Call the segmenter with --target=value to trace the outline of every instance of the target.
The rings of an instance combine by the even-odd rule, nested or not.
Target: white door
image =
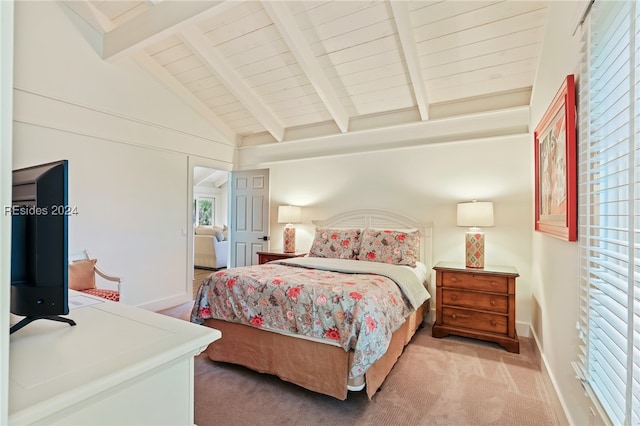
[[[260,170],[242,171],[231,172],[230,199],[230,225],[229,234],[230,254],[229,263],[230,267],[256,265],[258,260],[256,252],[268,250],[269,230],[269,168]]]

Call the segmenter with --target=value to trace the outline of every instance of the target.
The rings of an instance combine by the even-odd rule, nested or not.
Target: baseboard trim
[[[530,324],[516,321],[515,325],[517,334],[520,337],[530,337]]]
[[[568,411],[566,405],[560,395],[556,383],[556,381],[548,368],[546,358],[540,348],[540,342],[534,330],[530,326],[529,330],[529,334],[533,339],[533,346],[534,355],[541,371],[544,384],[548,392],[553,407],[560,424],[572,424],[568,418]]]

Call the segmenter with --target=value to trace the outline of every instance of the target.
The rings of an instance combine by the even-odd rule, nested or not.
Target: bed
[[[350,391],[365,390],[370,399],[378,390],[416,331],[428,316],[430,296],[428,291],[431,273],[431,224],[425,225],[403,215],[379,210],[358,210],[316,222],[315,236],[308,256],[213,272],[200,284],[190,321],[220,330],[223,338],[208,346],[205,352],[211,360],[242,365],[259,372],[271,374],[310,390],[344,400]]]

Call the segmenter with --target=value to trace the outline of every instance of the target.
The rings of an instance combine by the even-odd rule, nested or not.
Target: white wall
[[[0,6],[0,61],[1,65],[0,71],[0,207],[11,203],[11,147],[13,96],[12,98],[13,68],[13,32],[14,28],[13,9],[13,2],[1,1]],[[7,284],[10,280],[10,239],[11,221],[10,216],[0,215],[0,327],[3,331],[0,335],[0,424],[7,424],[8,414],[8,396],[9,346],[9,336],[6,332],[10,326],[10,288]]]
[[[146,304],[174,296],[181,292],[187,279],[186,258],[186,233],[188,214],[188,200],[185,188],[186,158],[177,154],[132,146],[62,131],[53,131],[42,127],[15,123],[14,130],[15,143],[14,150],[14,168],[64,158],[69,160],[69,205],[77,209],[77,215],[69,216],[69,252],[73,253],[87,249],[105,271],[123,278],[122,299],[128,304]]]
[[[577,360],[578,344],[576,325],[578,308],[579,270],[578,243],[563,241],[534,231],[533,235],[532,274],[532,329],[542,354],[542,358],[553,380],[571,424],[589,424],[587,402],[582,388],[576,378],[570,363]],[[580,30],[572,34],[583,6],[583,1],[565,1],[563,2],[549,2],[548,20],[542,54],[533,93],[531,105],[531,127],[535,128],[568,73],[578,76]]]
[[[314,229],[311,220],[321,220],[348,210],[363,208],[376,208],[395,211],[424,222],[435,221],[433,240],[434,261],[464,261],[464,235],[467,229],[456,227],[456,203],[473,199],[494,201],[496,227],[486,228],[486,264],[511,265],[517,268],[520,274],[517,283],[517,318],[519,334],[528,334],[530,314],[531,277],[530,262],[531,255],[532,199],[532,143],[529,135],[525,135],[429,145],[393,150],[266,164],[255,164],[256,168],[269,167],[271,183],[271,248],[282,248],[282,224],[277,224],[277,205],[288,204],[303,206],[303,224],[296,225],[297,245],[298,250],[307,250],[311,245]]]
[[[234,148],[229,142],[216,140],[217,130],[145,73],[138,65],[128,59],[112,62],[102,61],[74,25],[74,15],[67,6],[58,2],[16,2],[15,7],[15,50],[13,168],[66,158],[70,161],[69,202],[77,207],[78,215],[69,218],[69,247],[71,252],[88,249],[106,271],[124,277],[122,301],[151,309],[162,309],[190,299],[192,286],[189,253],[191,164],[212,159],[218,168],[231,169]]]

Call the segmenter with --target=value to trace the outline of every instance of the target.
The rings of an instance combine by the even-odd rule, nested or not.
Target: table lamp
[[[288,205],[290,206],[279,206],[278,213],[278,223],[285,223],[283,234],[283,253],[295,253],[295,229],[293,223],[301,223],[301,207]]]
[[[484,268],[484,232],[481,231],[480,227],[494,226],[493,202],[479,202],[475,201],[469,202],[457,203],[457,226],[462,226],[469,227],[469,231],[465,235],[465,247],[466,267],[473,268]]]

